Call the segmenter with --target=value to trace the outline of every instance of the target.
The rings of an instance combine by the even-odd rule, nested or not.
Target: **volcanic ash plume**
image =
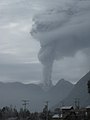
[[[34,22],[36,23],[34,25],[31,33],[32,35],[33,36],[38,40],[40,41],[41,48],[39,52],[38,57],[43,66],[43,88],[47,89],[51,87],[52,85],[51,77],[53,64],[54,60],[54,59],[55,55],[54,57],[55,49],[55,44],[50,43],[50,44],[46,42],[46,38],[44,39],[45,38],[41,35],[42,33],[41,32],[38,34],[36,33],[37,29],[40,30],[40,25],[39,26],[35,20]],[[44,28],[42,27],[41,27],[42,30]],[[44,41],[45,39],[45,43]],[[39,28],[36,28],[37,27]]]
[[[50,45],[51,46],[48,45],[46,46],[42,46],[39,53],[38,57],[41,62],[43,65],[43,82],[44,88],[47,88],[52,86],[51,76],[52,72],[52,68],[54,60],[54,47]]]
[[[31,35],[40,42],[41,48],[38,56],[39,58],[39,59],[43,65],[43,76],[44,86],[51,86],[52,82],[51,81],[51,76],[53,64],[54,60],[61,59],[62,57],[71,56],[75,54],[77,52],[86,48],[90,48],[90,1],[83,1],[77,0],[74,4],[73,0],[67,0],[71,3],[66,4],[63,7],[64,8],[58,7],[57,7],[54,9],[49,10],[44,13],[35,16],[33,20],[34,24],[32,27]],[[66,3],[68,2],[66,1],[67,2],[63,1]],[[61,3],[59,4],[62,6]],[[63,6],[64,4],[63,2]]]

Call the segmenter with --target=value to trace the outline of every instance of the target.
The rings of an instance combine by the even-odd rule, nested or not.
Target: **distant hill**
[[[57,102],[63,99],[68,96],[68,95],[71,91],[72,90],[74,85],[71,83],[63,79],[62,79],[60,80],[59,80],[57,84],[50,89],[47,94],[48,97],[47,97],[50,102],[51,106],[55,105],[57,103],[59,103]]]
[[[48,91],[44,91],[39,85],[31,84],[23,84],[18,82],[8,83],[4,83],[0,82],[0,107],[11,105],[16,106],[18,108],[22,107],[22,100],[24,100],[25,99],[30,101],[28,108],[32,111],[37,111],[42,110],[45,104],[45,101],[49,100],[47,101],[51,102],[49,104],[50,107],[57,103],[64,98],[69,94],[73,87],[74,86],[70,83],[64,80],[60,80],[55,86],[51,86],[53,87]]]
[[[41,102],[41,105],[39,101],[42,101],[42,98],[43,94],[44,94],[42,89],[38,86],[34,84],[26,84],[28,85],[20,83],[16,82],[18,83],[0,83],[0,105],[3,106],[9,105],[13,104],[11,105],[16,106],[19,108],[22,107],[22,100],[27,99],[25,100],[30,100],[30,104],[29,106],[30,110],[35,110],[33,109],[37,110],[42,108],[39,108],[43,106],[41,106],[42,104]]]
[[[90,81],[90,70],[85,76],[80,79],[74,87],[73,89],[68,96],[69,97],[65,97],[67,98],[63,100],[64,104],[67,105],[74,105],[75,98],[76,99],[78,99],[80,104],[80,106],[84,107],[85,106],[90,105],[90,93],[89,95],[88,90],[87,83],[89,79]]]

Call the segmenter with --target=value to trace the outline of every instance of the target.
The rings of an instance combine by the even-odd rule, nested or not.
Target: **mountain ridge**
[[[79,103],[81,107],[87,107],[85,106],[90,105],[90,94],[88,92],[88,88],[87,83],[89,79],[90,81],[90,71],[82,77],[74,86],[74,87],[67,97],[64,99],[63,100],[64,104],[67,105],[71,105],[75,106],[74,103],[75,105],[74,101],[75,103],[75,99],[78,99]]]
[[[44,102],[48,100],[49,102],[50,100],[50,107],[57,102],[59,102],[59,100],[64,98],[66,96],[63,93],[64,89],[65,89],[63,85],[63,88],[61,84],[58,85],[58,83],[49,90],[48,91],[44,91],[39,85],[33,84],[24,84],[19,82],[3,83],[0,82],[0,104],[1,102],[0,106],[3,107],[1,106],[6,106],[12,104],[12,105],[22,107],[22,105],[21,101],[24,99],[30,100],[30,108],[33,112],[34,111],[42,110],[44,106]],[[68,88],[68,84],[66,88],[67,90],[65,91],[67,91],[66,94],[68,94],[69,90],[67,88]],[[59,92],[59,94],[61,94],[61,97],[59,97],[60,95],[58,95],[58,90]],[[64,83],[67,81],[63,81]],[[72,88],[71,86],[70,90]],[[72,87],[71,83],[70,84]]]

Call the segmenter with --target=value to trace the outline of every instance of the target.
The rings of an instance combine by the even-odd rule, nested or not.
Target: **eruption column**
[[[54,59],[54,51],[55,47],[50,45],[45,45],[47,46],[42,46],[39,53],[38,57],[40,61],[43,65],[43,82],[44,88],[48,88],[52,86],[51,76],[52,74],[52,70]]]

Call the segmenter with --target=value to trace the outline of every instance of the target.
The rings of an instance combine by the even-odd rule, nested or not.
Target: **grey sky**
[[[59,11],[58,7],[62,8],[67,9],[67,5],[70,2],[70,5],[73,6],[73,2],[71,2],[73,0],[67,0],[67,2],[64,0],[53,0],[53,2],[50,1],[52,0],[0,0],[0,81],[8,82],[11,81],[18,81],[26,83],[36,82],[36,83],[41,81],[42,77],[42,67],[38,59],[37,55],[40,48],[39,42],[35,40],[34,39],[30,34],[30,30],[32,29],[33,19],[35,15],[39,20],[38,16],[40,16],[37,14],[41,14],[41,21],[42,19],[42,15],[41,13],[46,11],[47,10],[56,10],[54,16],[50,16],[50,18],[48,16],[48,19],[49,19],[53,18],[54,25],[49,26],[53,29],[57,29],[59,19],[61,18],[62,22],[65,18],[66,22],[69,18],[64,17],[60,13],[60,18],[57,14]],[[53,82],[57,82],[60,78],[64,78],[72,82],[75,82],[87,72],[90,70],[90,52],[89,54],[90,48],[89,38],[88,37],[87,42],[80,40],[78,44],[78,46],[74,47],[75,43],[77,44],[77,41],[72,43],[74,43],[73,47],[70,41],[69,42],[70,49],[68,49],[68,53],[66,52],[62,59],[58,59],[58,61],[55,61],[53,69],[53,74],[52,76]],[[85,31],[90,30],[89,20],[90,20],[89,14],[85,14],[84,17],[82,14],[81,18],[77,16],[79,18],[72,19],[69,24],[73,24],[73,19],[74,23],[78,21],[87,21],[85,25],[86,27],[81,27],[86,29],[87,30]],[[84,13],[83,8],[85,7],[84,11],[87,7],[87,10],[90,14],[90,2],[89,0],[86,2],[82,3],[81,7],[80,5],[81,3],[77,4],[78,11],[82,10],[82,13]],[[61,38],[63,38],[63,34],[64,28],[59,30],[63,31],[62,32]],[[59,43],[65,44],[66,43],[66,39]],[[60,50],[63,56],[64,49],[63,52],[60,45]],[[72,50],[72,55],[68,55],[70,54]],[[55,34],[55,36],[57,32],[58,35],[58,29],[57,31]],[[73,50],[75,50],[74,54]],[[49,20],[44,21],[46,22]],[[74,5],[76,4],[75,2]]]

